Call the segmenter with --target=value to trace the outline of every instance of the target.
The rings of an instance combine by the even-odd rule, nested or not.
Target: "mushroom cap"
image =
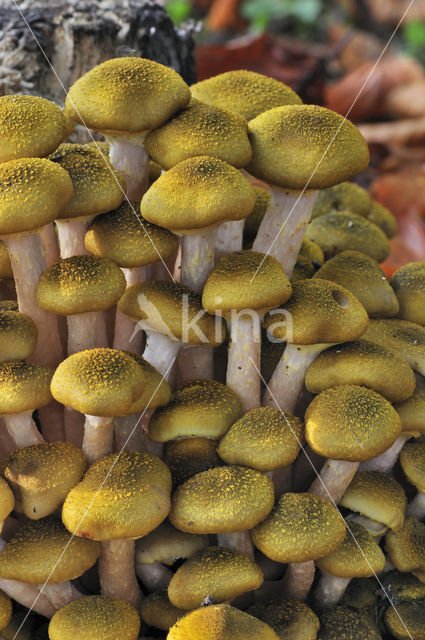
[[[61,315],[69,315],[106,310],[118,302],[126,288],[126,281],[123,273],[116,263],[108,259],[85,255],[80,255],[67,258],[49,267],[40,277],[36,291],[36,302],[44,310]]]
[[[339,504],[366,517],[379,522],[396,531],[402,527],[404,522],[407,504],[406,496],[400,484],[388,474],[377,471],[362,471],[355,474],[349,486],[346,490]]]
[[[390,531],[386,534],[385,545],[390,559],[392,563],[399,571],[406,572],[410,572],[417,569],[425,570],[425,525],[414,517],[410,517],[405,520],[403,527],[396,532]]]
[[[8,484],[4,478],[0,476],[0,523],[3,523],[6,518],[12,511],[15,507],[15,497],[11,489]],[[2,628],[0,625],[0,629]]]
[[[167,170],[185,159],[197,156],[211,156],[216,157],[237,168],[245,167],[251,158],[251,147],[248,137],[248,128],[246,120],[238,114],[192,99],[190,104],[173,116],[167,123],[155,130],[150,132],[146,138],[146,148],[151,158]]]
[[[227,547],[212,546],[198,552],[185,561],[177,570],[173,576],[168,586],[168,596],[172,604],[182,609],[191,610],[200,606],[207,596],[211,596],[215,603],[231,601],[244,593],[257,589],[263,582],[263,573],[259,566],[248,557]]]
[[[82,413],[98,416],[110,417],[127,415],[131,406],[140,396],[143,391],[145,380],[145,376],[141,368],[133,358],[124,352],[112,349],[102,348],[95,348],[73,354],[60,363],[53,376],[51,383],[51,391],[53,396],[57,401]]]
[[[420,262],[411,262],[400,267],[393,275],[390,282],[397,296],[400,306],[400,310],[399,317],[405,320],[413,322],[421,325],[425,325],[425,261]]]
[[[244,229],[244,236],[251,241],[253,241],[271,200],[270,192],[263,188],[253,185],[256,197],[253,209],[249,215],[245,218]]]
[[[333,211],[342,211],[346,210],[366,218],[371,208],[372,201],[368,193],[361,187],[355,183],[347,182],[342,182],[325,189],[321,189],[317,196],[315,204],[312,213],[312,219],[325,215]]]
[[[11,619],[12,615],[12,603],[9,597],[4,593],[0,591],[0,630],[3,630],[9,623]]]
[[[8,457],[3,466],[3,474],[9,483],[14,493],[16,501],[15,510],[19,513],[23,513],[32,520],[37,520],[51,514],[62,504],[70,490],[80,481],[84,474],[86,466],[85,457],[80,449],[68,442],[50,442],[42,444],[31,445],[17,450]]]
[[[0,279],[13,279],[13,273],[9,256],[8,251],[6,245],[3,241],[0,241]]]
[[[379,455],[388,449],[394,442],[401,431],[401,421],[395,410],[390,403],[373,390],[353,385],[342,385],[335,388],[328,389],[316,396],[307,409],[305,416],[306,440],[314,451],[327,458],[357,462],[370,459]]]
[[[329,187],[351,178],[365,170],[369,162],[369,152],[366,142],[358,129],[348,120],[328,109],[315,105],[289,105],[274,108],[262,113],[249,122],[248,126],[252,152],[252,157],[247,169],[252,175],[271,184],[286,188],[299,190],[307,186],[311,189],[321,189]]]
[[[329,501],[307,493],[285,493],[279,499],[269,517],[254,528],[250,533],[254,544],[261,552],[274,561],[282,563],[303,562],[317,559],[329,554],[339,546],[345,535],[345,524],[338,510]]]
[[[77,599],[56,612],[50,622],[48,631],[50,640],[93,640],[115,640],[119,638],[123,640],[137,640],[140,628],[140,620],[137,611],[125,601],[107,596],[92,595]]]
[[[177,282],[156,280],[137,283],[127,288],[118,304],[119,310],[135,322],[139,323],[142,328],[164,334],[173,340],[179,341],[187,344],[208,344],[216,347],[224,341],[226,334],[225,326],[222,320],[207,313],[203,309],[200,296],[184,285]],[[195,326],[190,325],[196,320]]]
[[[320,626],[320,630],[317,638],[320,640],[381,640],[381,636],[374,624],[367,614],[363,614],[358,610],[354,611],[347,607],[339,605],[325,609],[319,616]]]
[[[253,209],[255,202],[255,192],[249,181],[237,169],[216,157],[203,155],[188,158],[180,162],[164,173],[153,183],[144,195],[140,205],[140,211],[143,217],[150,222],[170,230],[178,234],[186,234],[195,233],[202,229],[214,227],[226,222],[245,219]]]
[[[335,282],[352,292],[365,308],[369,316],[396,316],[399,310],[398,300],[383,271],[373,258],[359,251],[346,250],[329,259],[315,274],[313,278],[321,278]]]
[[[20,361],[8,361],[0,364],[0,414],[15,414],[28,411],[33,411],[48,404],[52,399],[52,395],[50,391],[50,384],[53,373],[52,368],[40,365],[30,364]]]
[[[47,159],[33,158],[25,158],[7,162],[0,165],[0,235],[33,231],[53,221],[72,197],[73,189],[71,178],[65,169]]]
[[[425,442],[408,442],[403,448],[400,453],[399,459],[403,470],[410,483],[414,485],[420,493],[425,493]]]
[[[30,356],[36,345],[38,333],[37,328],[33,321],[29,316],[14,310],[2,310],[0,312],[0,362],[4,362],[10,360],[24,360]]]
[[[361,578],[357,579],[355,578],[350,581],[341,601],[342,604],[355,609],[365,609],[377,606],[377,595],[376,582],[375,578]]]
[[[267,76],[247,70],[238,69],[226,72],[206,79],[194,84],[190,88],[193,97],[208,104],[235,112],[249,121],[261,113],[275,107],[291,104],[302,104],[301,98],[289,87],[282,82]]]
[[[14,311],[18,312],[19,310],[19,306],[17,301],[15,300],[0,300],[0,311]]]
[[[409,434],[414,437],[418,437],[422,434],[425,434],[425,382],[419,374],[416,374],[416,387],[412,396],[408,399],[400,403],[393,405],[399,415],[402,423],[402,432],[407,435]]]
[[[174,489],[191,477],[201,472],[214,467],[221,466],[223,463],[216,450],[218,441],[203,437],[183,437],[169,443],[167,447],[164,459],[171,472],[173,480],[173,489]]]
[[[403,573],[393,569],[392,571],[386,572],[382,579],[385,589],[390,593],[391,597],[399,601],[406,601],[425,600],[425,585],[417,578],[413,575],[409,573]]]
[[[97,540],[109,540],[132,539],[142,537],[157,527],[167,516],[170,504],[171,475],[166,465],[154,455],[144,452],[124,452],[112,454],[100,459],[90,466],[82,481],[69,492],[63,506],[62,517],[65,526],[75,535]],[[89,503],[90,510],[86,511]]]
[[[88,251],[96,256],[110,259],[117,263],[120,267],[129,268],[145,266],[162,260],[166,261],[177,251],[179,244],[178,238],[168,230],[151,224],[143,219],[137,212],[139,203],[124,201],[118,208],[98,216],[93,220],[86,233],[84,240],[85,246]]]
[[[328,388],[335,387],[342,384],[352,384],[372,388],[391,403],[407,400],[414,392],[416,383],[414,374],[410,366],[400,357],[381,346],[359,338],[359,341],[348,342],[332,347],[319,354],[307,370],[305,384],[308,390],[316,394]]]
[[[300,250],[296,259],[296,263],[292,274],[291,281],[292,282],[303,280],[313,277],[317,269],[323,265],[325,259],[322,249],[317,244],[304,237]]]
[[[163,406],[169,403],[171,399],[172,393],[170,386],[163,376],[149,363],[138,354],[128,351],[123,352],[133,358],[143,371],[145,382],[143,388],[142,394],[133,404],[128,411],[130,415],[140,413],[147,409],[155,409]]]
[[[274,497],[273,483],[267,476],[255,470],[238,466],[224,466],[207,470],[194,476],[178,487],[173,495],[169,518],[174,526],[184,531],[198,533],[226,533],[249,530],[267,517],[273,507]]]
[[[61,522],[49,519],[45,519],[24,524],[6,545],[0,555],[0,576],[6,579],[17,580],[33,584],[42,584],[46,582],[53,584],[77,578],[94,565],[99,556],[101,547],[99,543],[94,541],[71,536]]]
[[[301,345],[344,342],[350,340],[354,340],[364,333],[369,321],[365,309],[353,294],[339,285],[322,279],[312,279],[293,283],[292,295],[283,307],[284,311],[276,310],[267,315],[264,322],[264,326],[275,339]],[[291,323],[286,320],[289,312]]]
[[[386,319],[387,318],[371,319],[367,328],[362,337],[366,340],[379,344],[392,351],[408,362],[411,367],[423,375],[425,375],[425,328],[420,325],[404,320],[396,318]]]
[[[247,609],[247,613],[257,618],[270,625],[281,638],[287,638],[287,640],[315,640],[320,626],[319,621],[316,615],[307,605],[300,601],[296,600],[287,600],[280,597],[275,597],[270,600],[257,602]]]
[[[199,551],[204,549],[209,546],[209,535],[204,535],[184,532],[175,528],[168,520],[164,520],[158,527],[136,542],[135,562],[139,564],[153,564],[158,562],[171,565],[178,559],[190,557]]]
[[[381,203],[372,200],[372,205],[370,210],[366,217],[369,221],[373,223],[381,229],[389,239],[393,238],[396,235],[398,226],[395,216],[385,207]]]
[[[172,626],[184,615],[186,615],[187,611],[174,606],[169,599],[166,590],[149,594],[143,599],[140,608],[140,614],[142,619],[147,625],[167,631]]]
[[[214,380],[201,379],[189,382],[175,392],[169,404],[156,412],[149,423],[149,435],[154,441],[163,442],[180,437],[198,436],[219,439],[242,414],[243,410],[240,398],[232,389]]]
[[[244,250],[232,253],[220,259],[209,275],[205,284],[202,297],[202,302],[206,310],[213,313],[227,314],[233,310],[253,309],[262,313],[283,304],[290,297],[292,290],[290,283],[280,263],[274,257],[253,251]]]
[[[384,614],[384,621],[387,628],[393,637],[399,640],[408,640],[412,638],[415,640],[425,640],[425,607],[423,603],[416,603],[406,602],[404,603],[397,603],[396,612],[392,606],[387,607]]]
[[[59,219],[66,219],[96,215],[114,209],[120,205],[124,198],[126,189],[126,184],[123,178],[105,159],[98,151],[85,145],[65,143],[49,156],[50,160],[64,168],[69,174],[72,182],[74,191],[73,196],[66,206],[60,211]]]
[[[221,458],[228,464],[241,464],[262,471],[269,471],[292,464],[299,454],[301,446],[304,442],[304,429],[302,421],[296,417],[269,407],[254,408],[234,423],[220,441],[217,451]]]
[[[121,57],[110,59],[96,66],[76,81],[69,90],[65,103],[65,111],[69,117],[89,128],[99,131],[109,131],[135,133],[146,131],[160,126],[165,122],[177,111],[190,102],[190,90],[179,74],[172,69],[154,61],[138,57]]]
[[[64,115],[59,107],[54,103],[41,97],[29,95],[2,95],[0,99],[0,163],[21,158],[36,157],[43,157],[54,151],[66,136],[67,132],[67,126]]]
[[[277,634],[266,624],[254,617],[227,604],[220,604],[196,609],[177,621],[175,625],[171,627],[167,636],[167,640],[212,640],[278,640]]]

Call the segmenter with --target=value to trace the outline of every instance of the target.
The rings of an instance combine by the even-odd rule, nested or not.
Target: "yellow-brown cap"
[[[373,223],[381,229],[389,239],[393,238],[396,235],[398,226],[397,221],[395,217],[390,210],[377,201],[372,201],[372,205],[370,210],[366,217],[369,221]]]
[[[408,442],[403,448],[400,453],[400,463],[404,472],[410,483],[414,485],[420,493],[425,493],[425,442]]]
[[[30,364],[20,361],[8,361],[0,364],[0,414],[14,414],[29,411],[33,411],[48,404],[52,399],[52,395],[50,391],[50,383],[53,373],[53,369],[40,365]]]
[[[24,360],[30,356],[36,345],[38,333],[37,328],[33,321],[29,316],[14,310],[0,310],[0,362],[4,362],[10,360]]]
[[[191,477],[201,472],[214,467],[221,466],[223,462],[216,452],[217,442],[218,441],[203,437],[183,437],[169,443],[166,450],[164,460],[170,469],[172,476],[174,489]]]
[[[412,517],[410,517],[405,520],[404,526],[396,532],[392,531],[388,532],[385,539],[385,545],[391,562],[399,571],[406,572],[411,572],[417,569],[421,570],[425,570],[425,524]]]
[[[414,393],[410,398],[400,403],[394,405],[394,406],[402,421],[402,430],[403,434],[410,435],[414,437],[418,437],[422,434],[425,434],[425,381],[422,376],[416,373],[416,387]]]
[[[348,211],[366,217],[371,208],[372,202],[371,198],[365,190],[356,184],[349,182],[342,182],[328,188],[322,189],[319,191],[312,213],[312,219],[329,213],[332,211]]]
[[[404,320],[396,318],[386,319],[387,318],[378,319],[371,319],[367,328],[362,337],[366,340],[379,344],[394,352],[409,363],[412,368],[425,376],[425,328],[420,325]]]
[[[0,476],[0,531],[4,521],[12,511],[15,507],[15,498],[13,493],[8,484],[4,478]]]
[[[410,640],[411,637],[417,640],[421,640],[425,638],[425,606],[421,603],[405,602],[403,603],[398,603],[396,608],[391,606],[387,607],[384,614],[384,619],[385,625],[393,638],[400,640]]]
[[[143,622],[152,627],[167,631],[172,626],[184,615],[188,612],[184,609],[180,609],[172,604],[169,599],[166,590],[149,594],[142,602],[140,606],[140,614]]]
[[[0,631],[7,627],[11,619],[12,615],[12,603],[9,597],[4,593],[0,591]]]
[[[146,409],[153,409],[164,406],[170,402],[172,393],[169,384],[161,374],[149,363],[139,355],[129,351],[123,351],[134,359],[141,368],[144,375],[144,383],[141,395],[128,410],[129,415],[140,413]]]
[[[400,267],[393,275],[390,282],[397,296],[400,306],[400,310],[399,317],[405,320],[413,322],[425,326],[425,261],[420,262],[411,262]]]
[[[318,618],[312,610],[304,603],[298,600],[287,600],[277,596],[270,599],[260,601],[248,608],[247,612],[266,623],[282,638],[286,636],[288,640],[315,640],[320,626]]]
[[[135,562],[141,564],[153,564],[158,562],[169,565],[172,565],[176,560],[190,557],[199,551],[208,547],[210,538],[208,535],[196,534],[184,532],[172,526],[168,520],[165,520],[155,529],[141,538],[136,543]]]
[[[323,264],[325,260],[322,249],[315,243],[307,238],[304,237],[301,247],[296,259],[296,263],[291,278],[291,283],[313,277],[315,273]]]
[[[373,620],[366,614],[358,611],[354,611],[348,607],[339,605],[334,607],[330,607],[326,609],[319,615],[320,627],[320,634],[319,636],[321,640],[358,640],[381,640],[381,636]]]

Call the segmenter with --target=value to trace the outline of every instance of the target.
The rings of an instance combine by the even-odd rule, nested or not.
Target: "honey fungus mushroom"
[[[4,307],[0,309],[0,362],[5,362],[11,360],[24,360],[30,357],[34,350],[37,342],[37,329],[31,318],[25,314],[20,313],[16,310],[9,310]]]

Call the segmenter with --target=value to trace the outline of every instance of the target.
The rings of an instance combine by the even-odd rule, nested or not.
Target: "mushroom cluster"
[[[397,232],[394,217],[351,180],[366,168],[369,158],[366,142],[352,123],[326,108],[306,104],[280,81],[247,71],[231,71],[188,87],[175,71],[149,60],[131,56],[108,60],[88,72],[70,88],[64,110],[42,98],[24,95],[0,96],[0,638],[202,640],[425,639],[425,261],[404,265],[388,281],[379,264],[389,255],[389,239]],[[85,145],[66,142],[76,124],[105,137]]]

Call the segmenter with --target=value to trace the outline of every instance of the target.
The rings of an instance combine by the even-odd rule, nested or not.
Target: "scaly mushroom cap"
[[[380,634],[372,621],[367,615],[344,606],[339,606],[327,608],[319,615],[320,629],[317,639],[319,640],[382,640]]]
[[[188,558],[209,546],[209,536],[199,534],[187,533],[173,527],[170,522],[167,520],[160,524],[157,528],[138,540],[136,544],[135,562],[141,564],[153,564],[158,562],[171,565],[178,559],[184,558]]]
[[[284,313],[274,311],[266,316],[264,323],[265,327],[275,339],[303,345],[312,344],[343,342],[357,339],[365,330],[369,321],[366,311],[352,293],[335,283],[320,279],[301,281],[293,284],[292,296],[284,306]],[[289,312],[291,320],[291,335],[286,336],[288,327],[287,318]]]
[[[125,290],[126,284],[124,274],[116,263],[108,259],[84,255],[80,255],[67,258],[49,267],[40,277],[36,291],[37,304],[44,310],[61,315],[70,315],[104,310],[108,309],[118,302]]]
[[[402,640],[409,640],[412,638],[415,640],[425,640],[425,607],[423,603],[398,603],[396,607],[396,612],[391,605],[385,610],[384,619],[385,624],[392,637]]]
[[[203,311],[201,297],[186,286],[177,282],[156,280],[138,283],[127,288],[118,304],[119,310],[141,326],[166,335],[172,339],[189,344],[208,344],[216,347],[224,341],[226,334],[225,326],[221,319],[213,316]],[[196,326],[192,328],[191,323],[196,319]]]
[[[407,400],[414,392],[416,383],[414,373],[406,361],[379,345],[360,339],[360,340],[337,345],[322,352],[312,363],[306,373],[305,383],[308,390],[316,394],[328,388],[346,384],[352,384],[372,388],[391,403]]]
[[[15,497],[7,482],[0,475],[0,523],[3,523],[4,521],[12,511],[15,507]],[[0,528],[1,531],[1,525]]]
[[[410,442],[405,445],[400,453],[400,463],[406,476],[411,484],[414,484],[420,493],[425,493],[425,442]]]
[[[406,601],[423,600],[425,599],[425,584],[421,583],[415,576],[409,573],[403,573],[393,569],[392,571],[386,572],[382,579],[384,586],[386,589],[394,599]]]
[[[129,351],[123,351],[128,355],[133,358],[143,371],[145,381],[144,384],[142,394],[133,404],[128,411],[129,415],[141,413],[146,409],[153,409],[164,406],[170,402],[172,394],[171,388],[163,376],[149,363],[139,355]]]
[[[203,437],[184,437],[176,440],[168,444],[164,459],[171,472],[173,480],[173,491],[178,486],[194,475],[215,467],[222,466],[223,462],[216,452],[217,442],[218,441]]]
[[[396,235],[398,226],[397,221],[393,214],[385,207],[380,203],[376,201],[372,201],[372,205],[370,210],[366,217],[371,222],[381,229],[389,239],[393,238]]]
[[[263,581],[263,572],[257,564],[247,557],[229,548],[218,546],[212,546],[198,552],[187,560],[177,569],[168,586],[168,597],[175,606],[187,610],[191,610],[200,606],[207,596],[211,596],[215,603],[228,602],[247,592],[259,588]]]
[[[52,399],[52,395],[50,391],[50,384],[53,373],[53,369],[49,367],[27,363],[20,361],[9,361],[0,364],[0,414],[15,414],[28,411],[33,411],[48,404]]]
[[[0,240],[0,279],[13,279],[13,273],[9,256],[7,248],[4,242]]]
[[[305,187],[312,189],[321,189],[329,187],[351,178],[365,170],[369,162],[369,153],[367,145],[359,130],[348,120],[328,109],[314,105],[289,105],[271,109],[261,114],[249,122],[248,128],[252,147],[252,159],[246,169],[253,175],[271,184],[286,188],[299,190]]]
[[[148,625],[166,631],[178,621],[182,617],[186,615],[187,611],[174,606],[169,599],[166,591],[160,591],[148,595],[142,602],[140,606],[140,614],[143,621]]]
[[[68,442],[51,442],[43,444],[31,445],[20,449],[11,454],[4,464],[3,474],[11,486],[15,495],[16,501],[15,511],[23,513],[30,519],[37,520],[51,514],[62,504],[70,490],[80,481],[84,474],[86,466],[86,460],[81,450]]]
[[[321,267],[325,262],[323,251],[317,244],[306,238],[304,238],[299,252],[291,279],[291,283],[313,277],[317,269]]]
[[[0,630],[3,630],[9,623],[11,619],[12,615],[12,604],[10,599],[7,595],[0,591]]]
[[[12,310],[0,310],[0,362],[4,362],[10,360],[24,360],[30,356],[36,345],[38,333],[36,326],[30,317],[22,313]]]
[[[227,466],[210,469],[194,476],[178,487],[172,498],[172,502],[169,518],[172,524],[183,531],[198,533],[226,533],[249,530],[267,517],[273,507],[274,497],[273,483],[269,478],[260,472],[245,467],[233,466]]]
[[[362,188],[356,184],[349,182],[342,182],[320,191],[317,197],[312,213],[312,219],[325,215],[333,211],[342,211],[347,210],[366,218],[371,208],[372,201],[367,192]]]
[[[152,223],[164,227],[180,235],[194,233],[202,229],[215,227],[225,222],[245,219],[253,209],[255,202],[255,192],[248,180],[237,169],[216,157],[202,155],[184,160],[167,171],[155,181],[144,195],[140,205],[141,216]]]
[[[425,262],[413,262],[400,267],[393,275],[390,282],[396,294],[400,305],[400,310],[399,317],[405,320],[413,322],[421,325],[425,325]]]
[[[276,79],[251,71],[239,69],[220,74],[197,83],[190,87],[192,96],[208,104],[235,112],[249,121],[261,113],[275,107],[292,104],[302,104],[300,97],[289,87]]]
[[[149,434],[152,439],[158,442],[163,442],[180,437],[198,436],[219,439],[242,414],[242,405],[239,397],[234,391],[217,381],[204,379],[191,381],[176,391],[170,403],[155,413],[149,424]]]
[[[415,518],[411,517],[406,519],[403,527],[396,532],[390,531],[386,534],[385,543],[390,560],[399,571],[408,572],[425,569],[425,525]]]
[[[7,162],[0,165],[0,235],[33,231],[53,221],[71,198],[73,193],[72,181],[67,172],[61,167],[47,159],[33,158],[25,158]]]
[[[253,241],[271,200],[269,191],[263,188],[253,185],[253,188],[255,192],[256,198],[253,209],[250,214],[246,217],[244,227],[244,235],[248,240]]]
[[[177,251],[179,244],[178,238],[169,231],[151,224],[143,219],[137,213],[139,203],[124,201],[118,208],[98,216],[93,220],[86,233],[84,240],[86,249],[95,256],[109,258],[122,267],[129,268],[145,266],[162,260],[166,261]]]
[[[268,518],[262,522],[251,531],[252,540],[256,547],[269,558],[279,563],[298,562],[303,562],[317,559],[329,554],[339,546],[345,535],[345,524],[337,509],[327,500],[307,493],[285,493],[280,498]]]
[[[357,462],[370,459],[379,455],[388,449],[394,442],[401,431],[401,421],[395,410],[390,403],[373,390],[353,385],[343,385],[335,388],[328,389],[316,396],[307,409],[305,416],[306,440],[314,451],[327,458]]]
[[[122,57],[108,60],[90,70],[73,84],[68,93],[65,103],[65,111],[69,117],[89,128],[99,131],[109,131],[135,133],[143,132],[160,126],[170,118],[174,113],[188,104],[190,100],[190,90],[179,74],[172,69],[156,62],[138,57]]]
[[[383,262],[388,256],[390,252],[390,245],[387,237],[377,226],[360,216],[346,211],[347,212],[333,212],[314,219],[308,226],[306,232],[306,237],[319,245],[323,249],[326,260],[343,251],[349,250],[356,251],[368,255],[377,262]]]
[[[280,263],[274,258],[258,252],[244,250],[232,253],[220,259],[209,275],[205,284],[202,297],[202,302],[205,309],[211,313],[229,314],[233,310],[253,309],[261,313],[268,311],[286,302],[292,293],[291,285]]]
[[[399,310],[398,300],[383,271],[373,258],[358,251],[346,250],[329,259],[317,272],[313,277],[335,282],[352,292],[365,308],[369,316],[396,316]]]
[[[221,458],[228,464],[241,464],[262,471],[269,471],[292,464],[299,454],[301,446],[304,442],[304,428],[301,420],[296,417],[268,407],[254,408],[234,423],[220,441],[217,451]]]
[[[146,148],[151,158],[167,170],[187,158],[204,155],[216,157],[237,168],[244,167],[251,158],[251,147],[248,137],[248,127],[245,119],[238,114],[192,99],[190,104],[159,128],[149,133],[146,139]]]
[[[125,601],[105,596],[94,595],[81,598],[70,603],[55,613],[49,625],[48,631],[50,640],[93,640],[115,640],[119,638],[123,640],[137,640],[140,628],[140,620],[137,611]]]
[[[413,369],[425,374],[425,328],[420,325],[404,320],[396,318],[386,319],[372,319],[362,337],[366,340],[379,344],[394,352],[409,363]]]
[[[47,581],[53,584],[77,578],[94,565],[100,554],[100,543],[75,537],[71,538],[69,533],[61,523],[51,519],[44,519],[39,521],[24,524],[6,545],[0,555],[0,576],[6,579],[17,580],[33,584],[43,584]]]
[[[302,602],[297,600],[288,600],[277,597],[270,600],[257,602],[248,609],[247,612],[266,623],[277,633],[280,638],[287,638],[287,640],[315,640],[320,626],[318,618],[312,610]]]
[[[362,471],[355,474],[349,486],[345,492],[339,504],[353,511],[357,512],[371,519],[379,522],[396,531],[402,527],[404,522],[407,504],[406,497],[402,488],[390,475],[377,471]]]
[[[55,150],[66,136],[67,132],[67,126],[64,115],[59,107],[51,101],[37,96],[27,95],[2,95],[0,99],[0,163],[20,158],[37,157],[43,157]]]
[[[376,582],[375,578],[360,578],[358,579],[354,578],[349,583],[340,603],[349,607],[361,610],[377,606],[377,595]]]
[[[402,434],[411,435],[418,438],[421,434],[425,434],[425,380],[418,374],[416,374],[416,388],[413,394],[408,400],[394,405],[394,407],[399,415],[402,423]]]
[[[0,311],[13,311],[18,312],[19,310],[19,306],[16,300],[0,300]]]
[[[62,512],[62,519],[67,529],[76,535],[96,540],[132,539],[142,537],[157,527],[166,517],[170,508],[171,475],[166,465],[154,455],[144,452],[122,452],[118,454],[111,454],[97,461],[89,467],[82,481],[70,491],[65,501]],[[89,503],[90,510],[86,511]]]
[[[53,396],[57,401],[82,413],[98,416],[110,417],[127,415],[131,406],[140,396],[144,389],[145,377],[141,368],[132,357],[121,351],[104,348],[95,348],[73,354],[60,363],[53,376],[51,383],[51,391]]]
[[[214,640],[278,640],[276,633],[266,624],[254,617],[227,604],[220,604],[196,609],[179,620],[169,631],[167,640]]]
[[[66,219],[99,214],[114,209],[120,205],[124,198],[126,187],[125,181],[119,173],[95,150],[86,145],[66,143],[62,145],[48,158],[62,167],[69,173],[74,189],[74,193],[72,198],[60,213],[59,219]]]

